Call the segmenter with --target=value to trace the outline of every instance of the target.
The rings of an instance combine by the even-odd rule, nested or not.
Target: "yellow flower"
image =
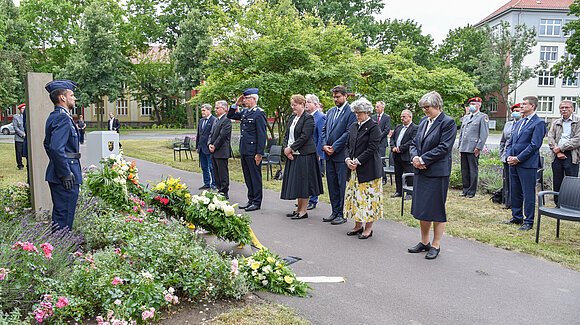
[[[174,191],[173,190],[173,187],[171,186],[170,186],[166,189],[170,192]]]
[[[293,280],[290,276],[286,276],[285,275],[284,280],[287,284],[292,284]]]
[[[254,270],[257,270],[259,268],[260,264],[260,262],[256,262],[252,263],[250,267]]]
[[[192,196],[188,193],[186,193],[185,196],[185,198],[189,198]]]
[[[182,189],[183,187],[183,185],[181,184],[177,184],[176,187],[178,189]]]
[[[161,191],[165,189],[166,184],[164,182],[160,182],[160,183],[156,185],[156,190],[157,190]]]
[[[269,256],[268,255],[267,260],[269,263],[274,263],[275,261],[276,260],[271,257]]]

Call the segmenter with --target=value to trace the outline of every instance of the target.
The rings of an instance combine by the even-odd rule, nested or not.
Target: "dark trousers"
[[[87,130],[83,129],[79,129],[79,142],[80,144],[84,144],[85,135],[85,131]]]
[[[553,178],[553,191],[559,192],[563,180],[565,176],[570,176],[577,177],[579,172],[579,164],[572,164],[572,152],[568,151],[563,152],[567,158],[565,159],[561,159],[555,158],[552,164]],[[554,200],[557,205],[558,202],[558,196],[555,196]]]
[[[23,154],[23,147],[24,149],[23,142],[21,142],[15,141],[15,148],[17,167],[20,169],[24,167],[22,160]]]
[[[509,170],[510,170],[508,162],[504,162],[503,165],[503,196],[506,208],[510,208],[511,206],[510,185],[510,175]]]
[[[400,154],[393,153],[395,180],[396,188],[396,192],[402,194],[402,175],[405,173],[409,173],[413,172],[413,167],[409,161],[405,161],[401,159]],[[408,178],[407,184],[412,186],[413,178]]]
[[[314,204],[316,205],[318,202],[318,196],[310,196],[309,201],[309,203]],[[323,169],[323,162],[326,160],[322,159],[318,159],[319,165],[321,172]]]
[[[204,185],[208,186],[215,187],[215,182],[213,169],[211,155],[209,154],[205,154],[200,151],[199,154],[199,158],[203,177]]]
[[[474,153],[469,153],[461,152],[461,167],[463,190],[463,194],[468,195],[474,196],[476,194],[478,178],[478,163],[479,155],[477,158]]]
[[[52,220],[57,226],[57,230],[67,228],[72,231],[77,201],[79,193],[80,185],[73,185],[73,189],[67,191],[61,184],[49,183],[53,205]]]
[[[533,225],[534,221],[536,197],[535,189],[537,172],[537,168],[525,168],[514,166],[510,166],[510,188],[512,215],[513,219],[524,222],[524,223]]]
[[[261,207],[262,197],[262,184],[261,161],[259,165],[256,165],[254,155],[246,155],[242,154],[241,157],[241,162],[244,178],[248,191],[247,195],[249,204],[250,203]]]
[[[229,179],[228,158],[216,158],[212,156],[212,162],[215,180],[215,184],[218,191],[228,197],[229,187]]]
[[[329,195],[331,203],[332,209],[332,215],[339,217],[343,217],[343,211],[346,182],[347,167],[345,161],[340,161],[326,160],[326,175]]]
[[[386,174],[384,170],[385,167],[387,167],[387,162],[390,154],[386,153],[386,147],[379,146],[378,151],[379,149],[379,155],[381,158],[383,157],[387,157],[387,159],[382,159],[381,160],[383,168],[383,180],[386,181]]]

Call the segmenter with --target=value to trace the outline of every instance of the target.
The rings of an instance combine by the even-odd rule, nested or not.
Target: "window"
[[[565,87],[578,87],[579,83],[578,79],[580,78],[580,73],[574,73],[572,78],[563,78],[562,81],[562,86]]]
[[[566,31],[565,32],[564,37],[571,37],[574,32],[574,31],[570,29]],[[566,20],[565,24],[567,25],[572,22],[574,21],[570,20]]]
[[[548,71],[543,71],[539,73],[538,78],[538,85],[541,86],[554,86],[555,84],[555,78],[554,74]]]
[[[91,104],[92,109],[93,113],[93,116],[97,116],[100,112],[100,114],[104,114],[104,101],[100,101],[102,102],[95,104]]]
[[[78,107],[76,106],[75,105],[71,111],[70,109],[70,112],[71,116],[75,116],[78,115]]]
[[[490,100],[488,102],[487,109],[489,113],[496,113],[498,108],[497,102],[495,98],[490,98]]]
[[[557,61],[558,46],[541,46],[540,49],[540,60],[545,61]]]
[[[145,101],[141,101],[141,116],[150,116],[152,112],[152,106],[151,101],[143,100]]]
[[[538,107],[537,111],[540,112],[546,112],[551,113],[553,110],[553,99],[555,99],[551,96],[538,96]]]
[[[126,100],[117,100],[116,105],[117,111],[117,115],[120,116],[127,116],[128,114],[128,100],[124,99]]]
[[[540,24],[539,32],[539,36],[560,36],[561,25],[562,23],[560,19],[541,19]]]
[[[574,109],[574,113],[577,113],[578,106],[577,103],[578,97],[570,96],[562,96],[561,99],[560,103],[566,100],[567,101],[571,101],[573,104]]]
[[[9,106],[6,112],[7,116],[14,116],[12,115],[16,114],[17,109],[16,109],[14,105],[10,105],[12,106]],[[18,113],[20,113],[19,110]]]

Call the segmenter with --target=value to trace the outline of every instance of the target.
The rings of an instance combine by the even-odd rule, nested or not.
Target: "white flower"
[[[208,205],[208,209],[211,211],[214,211],[216,209],[216,205],[212,203]]]
[[[145,278],[153,280],[153,275],[152,277],[151,273],[147,272],[143,272],[142,275],[143,278]]]
[[[170,287],[168,290],[169,293],[173,294],[175,292],[174,288]]]
[[[272,268],[271,265],[266,265],[266,266],[262,268],[262,271],[266,274],[270,273],[272,272]]]
[[[121,300],[118,299],[114,301],[114,304],[118,306],[121,305]]]
[[[214,204],[219,205],[220,205],[222,201],[219,200],[217,196],[214,196],[212,200]]]
[[[125,164],[123,164],[122,163],[121,168],[123,171],[127,171],[129,170],[129,166]]]
[[[111,154],[108,158],[108,159],[112,160],[116,159],[116,155],[115,154]]]
[[[224,212],[226,216],[230,216],[234,215],[235,211],[234,207],[230,206],[225,206],[223,209]]]
[[[263,286],[267,286],[268,284],[268,280],[263,280],[262,283]]]
[[[200,196],[200,201],[201,201],[206,205],[208,205],[210,203],[210,199],[204,196],[202,196],[201,198]]]

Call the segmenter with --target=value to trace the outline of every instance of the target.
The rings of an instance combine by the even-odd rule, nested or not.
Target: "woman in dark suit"
[[[440,243],[446,224],[446,213],[445,208],[452,162],[452,150],[457,132],[457,127],[454,119],[442,112],[443,100],[437,92],[433,91],[423,96],[419,102],[426,116],[422,118],[416,135],[410,147],[410,152],[414,168],[414,186],[412,206],[411,212],[416,219],[420,220],[421,241],[415,246],[407,250],[411,253],[418,253],[422,251],[427,251],[425,258],[434,260],[440,252]],[[428,242],[431,225],[433,225],[434,234],[432,243]]]
[[[346,234],[349,236],[358,235],[358,239],[367,239],[373,235],[372,227],[375,220],[383,218],[383,196],[382,183],[383,169],[379,151],[381,132],[376,122],[370,118],[373,106],[367,99],[361,98],[351,104],[351,110],[356,114],[357,122],[353,123],[350,127],[345,149],[347,169],[347,185],[345,194],[344,215],[346,219],[351,219],[355,221],[355,227]]]
[[[305,112],[305,107],[306,99],[301,95],[293,95],[291,98],[291,103],[293,115],[289,118],[284,139],[284,153],[287,158],[286,163],[281,192],[281,199],[289,200],[298,199],[297,209],[291,213],[286,215],[294,220],[299,219],[308,218],[308,214],[306,213],[309,197],[320,195],[323,191],[322,181],[316,151],[316,146],[313,137],[315,124],[313,116]]]

